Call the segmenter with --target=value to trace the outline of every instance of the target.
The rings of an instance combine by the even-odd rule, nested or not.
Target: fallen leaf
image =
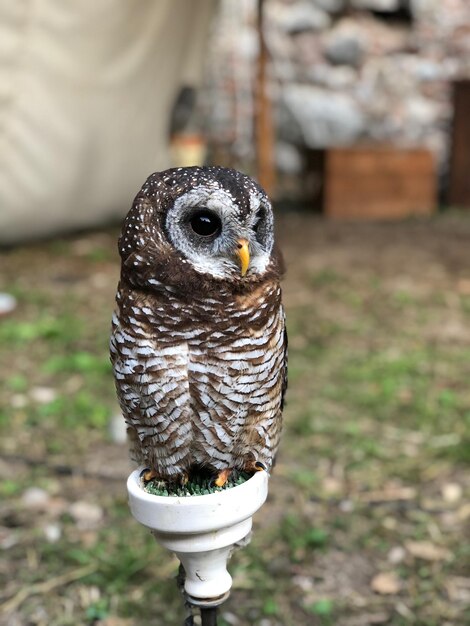
[[[412,487],[391,486],[381,490],[358,493],[358,499],[363,502],[372,503],[402,501],[406,501],[415,499],[417,494],[416,489]]]
[[[401,546],[395,546],[390,549],[388,553],[387,558],[390,563],[395,564],[401,563],[404,559],[406,555],[406,550]]]
[[[463,492],[462,486],[457,483],[447,483],[443,485],[441,490],[442,492],[443,499],[447,502],[451,504],[458,502],[461,499]]]
[[[395,610],[410,623],[416,623],[416,617],[414,613],[402,602],[398,602],[395,606]]]
[[[468,503],[459,508],[457,515],[460,521],[465,522],[469,517],[470,519],[470,503]]]
[[[334,477],[328,476],[323,479],[322,484],[323,489],[327,494],[331,495],[335,495],[339,494],[343,491],[344,487],[343,482]]]
[[[101,524],[104,515],[103,510],[100,506],[90,502],[81,500],[73,503],[69,508],[69,513],[75,521],[79,529],[86,530],[96,528]]]
[[[132,620],[125,618],[121,618],[113,616],[109,616],[104,619],[105,620],[100,620],[100,622],[99,622],[101,626],[129,626],[132,624]]]
[[[449,597],[451,601],[460,603],[466,605],[470,606],[470,578],[460,577],[455,576],[451,577],[445,581],[444,585],[447,591]]]
[[[48,508],[48,504],[50,499],[50,496],[48,492],[38,487],[28,487],[23,493],[21,497],[21,503],[24,508],[34,510],[44,510]]]
[[[40,386],[31,388],[29,394],[30,398],[35,402],[39,404],[47,404],[53,402],[57,397],[57,391],[51,387]]]
[[[405,544],[406,549],[413,557],[428,561],[436,561],[445,560],[449,558],[451,554],[450,551],[431,542],[427,541],[407,541]]]
[[[382,595],[388,595],[397,594],[400,590],[402,585],[400,580],[397,575],[393,572],[381,572],[375,576],[371,581],[370,586],[373,591]]]
[[[457,288],[460,294],[466,295],[470,295],[470,279],[464,278],[458,280],[457,284]]]
[[[362,613],[353,617],[347,621],[347,626],[363,626],[366,624],[370,626],[377,624],[382,624],[390,622],[390,614],[383,612],[377,612],[375,613]]]

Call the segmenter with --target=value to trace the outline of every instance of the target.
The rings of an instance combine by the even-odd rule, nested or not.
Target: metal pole
[[[201,622],[202,626],[217,626],[217,607],[212,607],[208,608],[201,608]]]

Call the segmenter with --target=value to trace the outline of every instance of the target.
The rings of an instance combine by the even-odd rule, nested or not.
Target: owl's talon
[[[259,471],[267,471],[267,467],[265,464],[260,461],[250,461],[245,464],[244,470],[248,473],[253,474]]]
[[[140,473],[140,478],[146,483],[150,482],[152,480],[158,476],[157,472],[154,469],[146,468]]]
[[[215,486],[219,487],[223,487],[227,482],[232,471],[231,467],[225,469],[220,471],[217,476],[214,482]]]

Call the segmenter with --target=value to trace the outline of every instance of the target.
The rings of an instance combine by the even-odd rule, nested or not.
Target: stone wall
[[[272,59],[270,74],[270,88],[275,109],[278,141],[277,152],[279,168],[287,171],[301,168],[300,149],[305,146],[315,148],[370,143],[428,147],[436,156],[441,172],[445,171],[449,147],[449,130],[451,118],[451,81],[460,78],[470,78],[470,0],[266,0],[265,33]],[[248,158],[253,149],[251,119],[253,108],[251,91],[257,51],[255,2],[251,0],[224,0],[214,34],[211,73],[211,131],[215,141],[231,143],[238,158]]]

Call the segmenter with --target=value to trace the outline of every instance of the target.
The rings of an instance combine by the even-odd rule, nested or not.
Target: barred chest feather
[[[159,465],[166,475],[192,464],[209,465],[217,469],[228,466],[241,468],[254,457],[270,468],[279,440],[285,355],[284,336],[284,316],[280,302],[280,286],[271,282],[249,293],[228,297],[223,292],[207,297],[193,295],[191,300],[182,299],[170,288],[157,285],[152,293],[121,287],[117,297],[118,310],[114,317],[111,350],[122,408],[128,424],[137,432],[138,460]]]
[[[157,338],[159,342],[165,344],[183,340],[195,345],[203,343],[216,345],[234,341],[246,332],[258,334],[263,331],[280,309],[281,295],[279,284],[262,285],[252,293],[228,297],[223,291],[210,297],[193,294],[190,300],[180,298],[173,288],[161,286],[151,293],[143,291],[133,290],[125,287],[118,290],[117,299],[120,323],[137,336],[147,335]]]

